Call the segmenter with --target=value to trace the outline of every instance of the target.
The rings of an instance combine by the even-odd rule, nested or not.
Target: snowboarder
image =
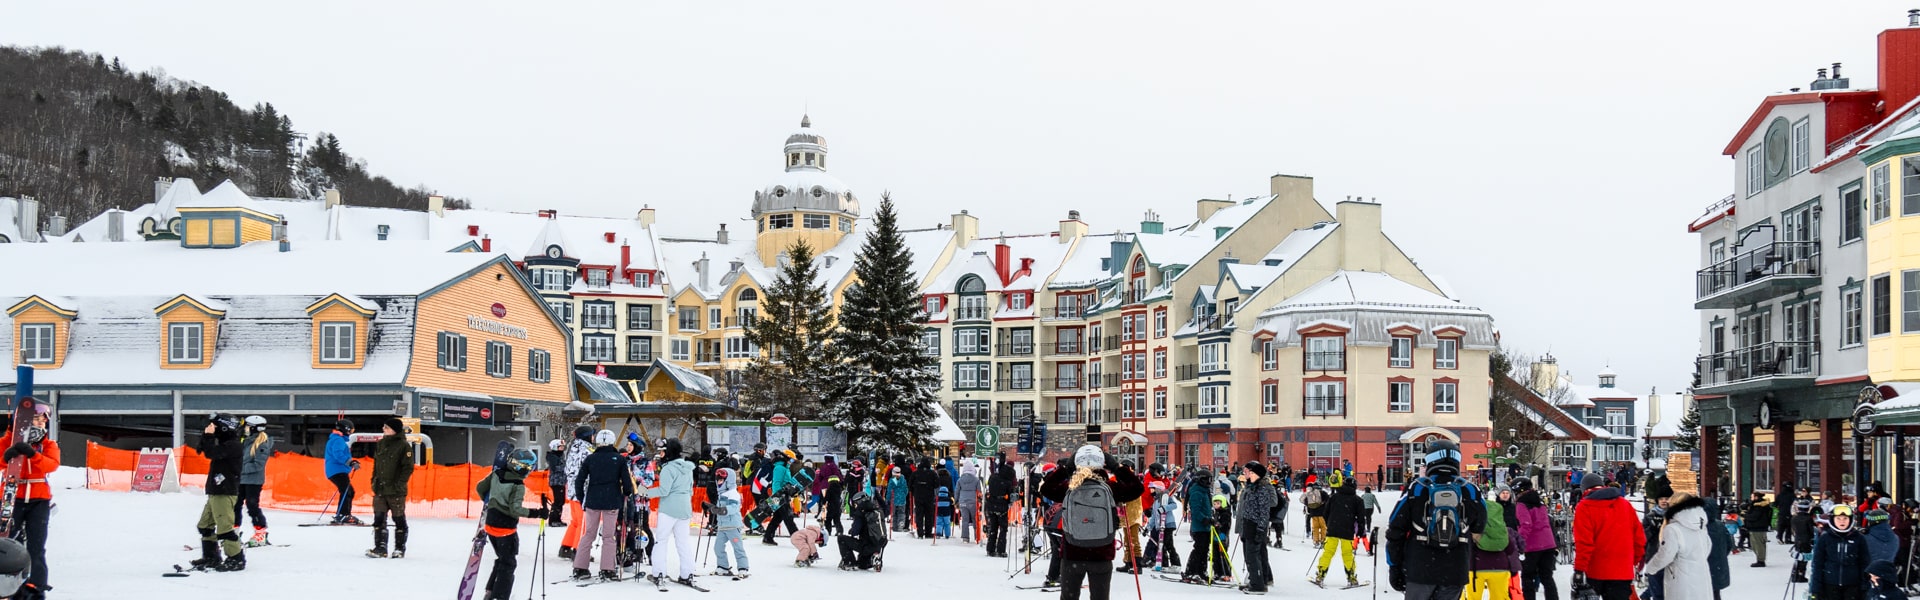
[[[349,475],[358,466],[351,455],[349,438],[355,430],[355,425],[348,419],[339,419],[329,437],[325,451],[324,469],[327,479],[334,484],[339,503],[331,523],[357,525],[362,523],[350,513],[355,494]]]
[[[7,537],[23,539],[31,565],[24,598],[38,598],[49,587],[45,548],[52,505],[51,487],[47,482],[47,476],[59,468],[61,459],[60,448],[47,435],[51,406],[37,401],[25,439],[15,439],[15,429],[10,427],[0,438],[0,447],[5,447],[4,460],[9,463],[17,457],[25,457],[20,486],[16,493],[12,529]]]
[[[748,559],[744,549],[743,534],[744,524],[741,516],[742,496],[737,489],[737,476],[731,468],[723,467],[716,469],[716,476],[722,487],[717,502],[707,509],[716,520],[712,552],[718,560],[717,574],[741,578],[747,577],[749,569]],[[727,550],[728,545],[732,548],[732,556],[738,564],[737,571],[732,567]]]
[[[408,527],[405,512],[410,478],[414,470],[414,456],[405,425],[400,419],[389,417],[382,423],[383,436],[378,442],[374,451],[374,463],[372,476],[374,548],[366,552],[369,558],[404,558],[408,536]],[[386,524],[389,511],[394,519],[393,550],[389,555]]]
[[[550,498],[565,499],[567,482],[565,462],[566,458],[566,441],[561,439],[554,439],[549,442],[548,450],[545,454]],[[555,511],[548,519],[548,527],[558,528],[567,526],[561,519],[560,511]]]
[[[1457,600],[1468,582],[1472,537],[1485,531],[1486,515],[1478,490],[1458,477],[1461,457],[1457,446],[1449,440],[1437,440],[1427,444],[1424,475],[1412,483],[1390,514],[1389,525],[1385,533],[1390,585],[1393,589],[1405,592],[1405,600]]]
[[[523,506],[526,489],[523,479],[535,466],[537,458],[532,450],[518,449],[509,454],[504,468],[496,469],[476,486],[476,495],[486,499],[482,526],[496,555],[496,559],[486,584],[486,592],[482,600],[506,600],[511,598],[519,546],[518,518],[548,519],[554,507],[549,507],[544,497],[540,508],[530,509]]]
[[[576,499],[579,492],[577,488],[577,477],[585,460],[594,450],[592,439],[596,432],[591,426],[581,425],[575,428],[566,452],[565,465],[565,481],[567,488],[566,493],[556,500],[564,503],[566,507],[568,524],[557,555],[563,559],[572,559],[575,554],[578,540],[583,532],[581,521],[583,509]]]
[[[1268,482],[1266,467],[1257,461],[1250,461],[1242,468],[1241,479],[1244,483],[1237,507],[1238,525],[1244,550],[1244,561],[1247,574],[1246,584],[1241,589],[1252,594],[1265,594],[1273,578],[1266,542],[1269,534],[1266,527],[1271,517],[1272,506],[1276,503],[1277,490]],[[1322,576],[1325,570],[1323,561],[1321,572]],[[1349,567],[1349,580],[1353,577]]]
[[[204,430],[196,448],[210,463],[206,484],[207,497],[197,525],[202,538],[202,557],[190,563],[197,569],[227,572],[244,570],[246,561],[241,544],[231,521],[238,492],[243,450],[239,441],[240,421],[232,415],[222,413],[214,415]],[[225,553],[225,560],[220,559],[222,549]]]
[[[620,546],[618,539],[618,513],[626,499],[635,493],[634,481],[628,470],[628,461],[619,454],[614,445],[618,440],[614,432],[602,429],[594,435],[595,450],[581,464],[572,484],[577,496],[573,499],[583,507],[582,536],[573,559],[572,579],[584,581],[592,576],[588,571],[594,534],[599,536],[601,543],[598,577],[603,580],[619,580],[616,561]]]
[[[259,503],[260,496],[265,480],[266,465],[272,453],[274,442],[266,431],[266,419],[255,414],[246,418],[244,422],[247,432],[243,440],[244,454],[240,485],[233,522],[236,529],[240,527],[243,506],[251,520],[254,532],[244,545],[249,547],[268,545],[267,521]]]
[[[663,445],[664,451],[659,469],[658,487],[642,488],[641,493],[647,497],[660,499],[657,531],[663,532],[664,543],[673,546],[678,558],[678,576],[674,582],[693,587],[692,573],[694,548],[690,539],[692,480],[692,465],[683,458],[679,439],[668,438]],[[652,564],[652,581],[658,586],[664,587],[665,575],[662,561],[656,559]]]
[[[1084,445],[1076,451],[1071,461],[1061,460],[1060,467],[1048,474],[1041,487],[1041,495],[1051,501],[1063,504],[1060,593],[1061,600],[1079,600],[1083,580],[1087,585],[1090,600],[1108,600],[1110,583],[1114,574],[1115,534],[1118,523],[1117,510],[1120,505],[1137,499],[1144,491],[1135,474],[1096,446]]]

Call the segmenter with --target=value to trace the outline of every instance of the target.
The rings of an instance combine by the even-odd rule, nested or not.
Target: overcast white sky
[[[1733,162],[1719,152],[1765,94],[1806,85],[1820,66],[1843,61],[1856,88],[1874,85],[1874,34],[1899,25],[1920,1],[1782,2],[1458,3],[786,2],[514,3],[334,1],[326,2],[34,2],[0,7],[0,43],[62,46],[96,52],[222,89],[243,105],[270,100],[304,132],[332,131],[374,170],[407,185],[424,183],[487,208],[624,215],[650,203],[667,231],[694,236],[746,217],[752,194],[780,165],[780,146],[805,109],[830,141],[834,169],[870,206],[891,189],[909,226],[930,227],[961,207],[980,217],[983,234],[1049,232],[1070,208],[1081,210],[1095,232],[1133,226],[1150,207],[1172,222],[1192,219],[1194,199],[1264,194],[1270,173],[1311,175],[1323,205],[1357,194],[1383,202],[1388,233],[1426,269],[1450,280],[1464,300],[1493,312],[1509,346],[1535,354],[1550,350],[1584,382],[1609,361],[1625,387],[1675,392],[1689,383],[1699,330],[1691,302],[1699,244],[1684,226],[1734,186]]]

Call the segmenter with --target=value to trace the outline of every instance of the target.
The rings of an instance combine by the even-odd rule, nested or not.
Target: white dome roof
[[[855,218],[860,215],[860,203],[842,181],[825,171],[824,164],[827,151],[825,138],[811,130],[810,118],[803,116],[800,131],[787,138],[782,155],[787,168],[756,193],[752,213],[756,217],[764,213],[800,211],[835,212]],[[797,153],[811,153],[819,159],[808,158],[805,162],[792,159]]]

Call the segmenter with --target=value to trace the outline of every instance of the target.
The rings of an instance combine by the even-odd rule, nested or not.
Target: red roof
[[[1745,122],[1723,151],[1723,155],[1730,156],[1736,155],[1749,137],[1764,123],[1775,108],[1781,106],[1822,102],[1830,103],[1839,100],[1872,99],[1878,96],[1878,90],[1834,90],[1828,91],[1779,94],[1766,97]],[[1837,122],[1836,116],[1831,114],[1828,118],[1829,134],[1838,127],[1842,135],[1853,132],[1868,123],[1861,123],[1850,125]],[[1830,135],[1826,139],[1838,139],[1839,136]]]

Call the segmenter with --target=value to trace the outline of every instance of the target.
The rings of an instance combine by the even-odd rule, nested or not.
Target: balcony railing
[[[1770,342],[1726,352],[1698,357],[1696,365],[1699,382],[1697,387],[1709,393],[1720,393],[1768,389],[1778,384],[1789,386],[1817,377],[1820,371],[1820,357],[1818,343],[1809,341]]]
[[[1122,417],[1122,413],[1121,409],[1106,409],[1099,412],[1099,423],[1119,423]]]
[[[1076,306],[1057,306],[1044,309],[1040,311],[1040,318],[1043,320],[1076,320],[1085,318],[1087,311],[1086,307]]]
[[[1025,378],[1001,378],[995,379],[994,388],[997,391],[1029,391],[1034,389],[1035,384],[1035,380],[1029,376]]]
[[[655,325],[655,321],[651,320],[643,320],[629,319],[628,324],[628,330],[645,330],[647,331],[654,330]]]
[[[1195,317],[1194,321],[1199,331],[1209,331],[1221,329],[1225,326],[1226,320],[1225,315],[1213,314],[1203,314]]]
[[[1095,351],[1116,351],[1120,349],[1121,340],[1121,336],[1117,335],[1111,335],[1103,337],[1101,347]]]
[[[610,315],[585,315],[582,319],[583,328],[590,329],[614,329],[614,318]]]
[[[701,363],[718,363],[721,359],[721,354],[717,352],[701,352],[696,354],[696,362]]]
[[[1111,389],[1118,388],[1120,383],[1119,374],[1091,374],[1087,376],[1088,389]]]
[[[1311,417],[1337,417],[1345,415],[1345,398],[1343,394],[1336,394],[1332,395],[1317,395],[1305,397],[1303,406],[1304,414]]]
[[[995,356],[1006,357],[1024,357],[1034,355],[1035,344],[1031,342],[1013,342],[1011,343],[1002,343],[997,345],[995,351]]]
[[[1196,403],[1175,404],[1175,418],[1181,420],[1188,420],[1197,418],[1197,409],[1198,407]]]
[[[1064,423],[1069,424],[1082,422],[1083,413],[1078,410],[1063,410],[1050,413],[1042,413],[1048,422],[1055,423]]]
[[[1083,391],[1087,389],[1086,384],[1085,377],[1081,376],[1074,377],[1054,378],[1046,378],[1041,380],[1043,389],[1049,391]]]
[[[1738,307],[1819,285],[1821,272],[1820,242],[1816,241],[1775,241],[1697,271],[1696,278],[1696,309],[1714,309]]]
[[[951,313],[953,319],[957,321],[968,320],[988,320],[990,313],[988,308],[984,306],[960,306],[954,308]]]
[[[1183,365],[1178,365],[1175,370],[1176,374],[1175,381],[1192,381],[1198,378],[1198,364],[1185,364]]]
[[[1085,356],[1087,353],[1086,345],[1080,341],[1076,340],[1057,340],[1048,342],[1044,345],[1045,351],[1048,356]]]
[[[1303,369],[1307,371],[1344,371],[1345,350],[1337,351],[1303,352]]]

